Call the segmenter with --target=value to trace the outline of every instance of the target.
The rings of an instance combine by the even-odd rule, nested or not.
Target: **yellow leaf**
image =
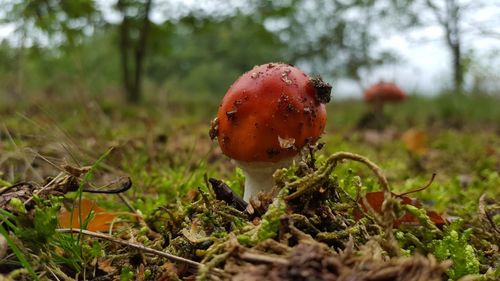
[[[412,128],[408,130],[402,135],[401,139],[405,145],[406,149],[412,153],[418,155],[422,155],[426,153],[428,148],[427,145],[428,139],[427,134],[424,130],[415,128]]]
[[[117,223],[113,223],[117,218],[118,214],[126,214],[128,213],[109,212],[105,210],[100,207],[93,201],[86,199],[82,199],[79,205],[75,206],[72,212],[67,210],[60,212],[58,219],[59,225],[62,228],[81,228],[83,224],[87,223],[86,227],[83,228],[92,231],[109,231],[112,226],[115,227],[121,224]],[[88,219],[90,218],[92,211],[93,213],[92,218]],[[80,217],[83,220],[80,223]]]

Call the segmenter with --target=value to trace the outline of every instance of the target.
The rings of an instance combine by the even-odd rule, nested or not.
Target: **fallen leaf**
[[[112,260],[110,259],[105,259],[99,258],[97,264],[99,269],[104,272],[108,273],[112,273],[117,271],[117,268],[112,265]]]
[[[427,215],[436,226],[437,224],[437,226],[446,224],[446,222],[443,217],[434,211],[427,211]]]
[[[401,139],[405,145],[406,149],[412,153],[418,155],[422,155],[426,153],[428,149],[428,144],[427,146],[428,139],[427,134],[424,130],[415,128],[412,128],[408,130],[401,136]]]
[[[382,207],[384,200],[384,191],[378,191],[376,192],[368,192],[364,197],[372,209],[377,213],[382,214]],[[402,224],[411,225],[416,225],[420,224],[417,218],[411,214],[406,213],[394,221],[394,226],[397,227]],[[422,208],[422,204],[416,199],[406,196],[402,196],[392,193],[393,196],[400,199],[400,203],[404,205],[410,205],[414,206],[418,208]],[[431,221],[437,226],[445,224],[445,221],[440,215],[433,211],[427,211],[427,214]],[[360,210],[355,210],[353,214],[356,220],[362,219],[363,215]],[[365,212],[369,210],[361,198],[358,202],[362,207]]]
[[[171,262],[168,262],[161,266],[162,274],[159,278],[155,279],[158,281],[171,281],[178,280],[180,279],[176,278],[178,275],[183,273],[175,264]],[[183,278],[183,280],[188,280],[185,278]],[[182,265],[179,267],[183,267]]]
[[[87,223],[83,228],[92,231],[109,231],[110,227],[115,227],[120,225],[120,223],[112,223],[117,219],[118,215],[132,215],[134,214],[123,212],[109,212],[100,207],[93,201],[86,199],[82,199],[79,203],[73,210],[67,210],[60,212],[58,218],[59,226],[62,228],[82,228],[82,223],[83,224]],[[79,221],[81,217],[82,222]]]
[[[90,171],[91,169],[91,167],[90,166],[80,167],[76,167],[69,165],[64,165],[63,168],[65,171],[74,176],[78,178],[79,177],[84,174]]]

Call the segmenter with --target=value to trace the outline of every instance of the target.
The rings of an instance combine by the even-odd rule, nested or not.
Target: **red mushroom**
[[[406,97],[406,95],[396,84],[389,82],[380,81],[380,82],[371,86],[365,90],[364,95],[364,100],[369,103],[379,104],[383,104],[389,102],[398,102],[403,101]]]
[[[212,127],[211,137],[217,137],[223,153],[234,160],[243,170],[246,178],[245,185],[244,200],[247,201],[260,191],[270,191],[274,185],[272,176],[276,169],[289,165],[293,159],[306,144],[315,142],[320,136],[324,130],[326,121],[326,111],[324,103],[329,102],[330,98],[331,86],[323,81],[320,77],[311,78],[298,68],[287,64],[279,63],[270,63],[255,67],[241,76],[229,89],[223,99],[218,112],[217,118]]]
[[[364,116],[358,123],[358,127],[384,127],[383,124],[387,121],[383,113],[383,108],[384,104],[389,103],[395,103],[400,102],[406,99],[406,95],[396,84],[389,82],[380,81],[366,89],[364,93],[364,101],[372,105],[372,112]]]

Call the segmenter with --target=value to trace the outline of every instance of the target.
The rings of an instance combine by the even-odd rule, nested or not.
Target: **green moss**
[[[22,214],[27,214],[27,212],[23,202],[18,198],[12,198],[9,203],[9,206],[13,208],[17,213]]]
[[[407,205],[402,205],[402,208],[415,217],[416,217],[421,225],[426,227],[430,229],[439,230],[436,226],[428,216],[426,210],[418,208],[412,205],[406,204]]]
[[[283,188],[270,206],[268,210],[262,218],[262,220],[257,231],[251,238],[252,242],[259,242],[263,241],[267,239],[276,237],[278,233],[280,220],[281,216],[285,214],[287,206],[283,198],[288,194],[288,189]]]
[[[445,234],[442,240],[434,240],[432,244],[433,253],[439,261],[450,259],[453,263],[451,268],[446,272],[450,279],[457,280],[461,277],[470,274],[478,274],[480,264],[474,248],[467,242],[472,232],[472,229],[468,229],[462,232],[460,230],[462,222],[457,220],[445,229]]]
[[[244,234],[242,234],[237,236],[237,239],[240,244],[247,246],[252,244],[252,239],[250,235]]]
[[[61,205],[62,197],[53,197],[49,200],[45,200],[43,201],[34,197],[38,205],[35,207],[34,218],[31,224],[26,225],[22,223],[18,225],[22,226],[16,230],[16,235],[22,240],[29,243],[33,246],[39,246],[46,244],[54,234],[58,224],[57,215]]]
[[[121,270],[120,277],[120,281],[126,281],[133,280],[134,274],[132,270],[128,267],[123,267]]]

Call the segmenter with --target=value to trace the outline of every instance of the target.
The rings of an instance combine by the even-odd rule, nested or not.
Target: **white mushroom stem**
[[[290,158],[275,162],[249,162],[235,161],[238,166],[243,170],[245,176],[244,193],[243,199],[247,202],[253,197],[256,197],[260,191],[267,192],[271,191],[275,184],[273,176],[274,172],[278,169],[286,167],[290,165],[294,158]]]

